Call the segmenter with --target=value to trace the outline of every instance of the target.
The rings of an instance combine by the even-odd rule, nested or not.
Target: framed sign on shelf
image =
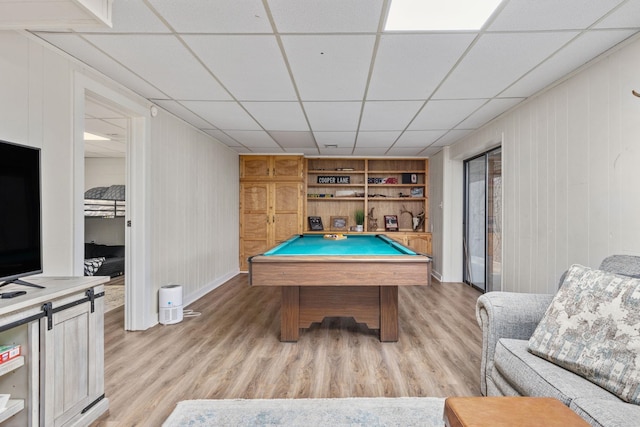
[[[321,217],[317,216],[309,216],[308,219],[309,229],[312,231],[322,231],[324,230],[322,221]]]
[[[348,217],[344,216],[330,216],[331,231],[347,231],[348,221]]]
[[[398,231],[398,220],[397,215],[384,215],[385,229],[385,231]]]

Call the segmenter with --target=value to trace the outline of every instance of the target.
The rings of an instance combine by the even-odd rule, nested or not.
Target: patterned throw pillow
[[[562,285],[529,341],[529,351],[577,374],[606,389],[626,402],[640,404],[640,280],[577,265],[573,265],[569,270]]]
[[[106,258],[104,257],[97,257],[95,258],[85,259],[84,262],[84,272],[85,276],[93,276],[97,270],[101,267],[104,262]]]

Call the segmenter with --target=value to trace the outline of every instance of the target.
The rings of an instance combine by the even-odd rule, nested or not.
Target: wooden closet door
[[[240,270],[248,270],[248,265],[247,258],[265,251],[270,247],[270,213],[269,209],[270,189],[271,184],[265,183],[244,183],[239,187],[241,188],[240,201],[240,246],[241,250],[240,259]]]
[[[240,178],[243,179],[270,178],[271,174],[271,156],[241,156],[240,161]]]
[[[303,184],[295,182],[273,183],[273,219],[274,230],[273,234],[274,238],[273,245],[279,243],[289,238],[293,235],[302,233],[302,200]]]

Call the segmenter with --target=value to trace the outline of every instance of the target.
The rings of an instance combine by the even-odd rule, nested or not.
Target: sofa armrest
[[[476,318],[482,330],[481,389],[483,395],[487,395],[487,378],[490,374],[494,363],[494,354],[497,342],[501,338],[506,338],[528,340],[533,333],[537,325],[542,318],[553,298],[552,294],[531,294],[504,292],[489,292],[479,297],[476,304]]]

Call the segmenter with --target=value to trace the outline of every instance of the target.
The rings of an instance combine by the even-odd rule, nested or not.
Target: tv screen
[[[18,145],[4,141],[0,141],[0,283],[14,281],[20,277],[42,272],[40,173],[40,149]]]

